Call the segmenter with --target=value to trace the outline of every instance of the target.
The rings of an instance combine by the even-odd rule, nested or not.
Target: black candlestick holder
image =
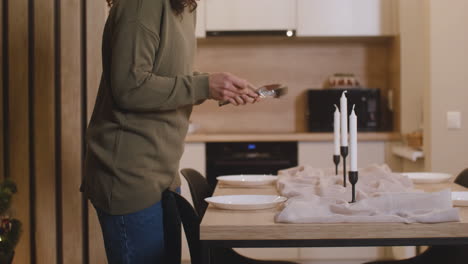
[[[350,171],[349,174],[349,180],[352,185],[352,199],[351,203],[352,203],[356,202],[355,191],[355,186],[358,181],[358,171]]]
[[[338,175],[338,168],[340,161],[340,156],[338,155],[333,155],[333,161],[335,165],[335,175]]]
[[[346,187],[346,158],[348,154],[348,146],[340,147],[341,156],[343,157],[343,186]]]

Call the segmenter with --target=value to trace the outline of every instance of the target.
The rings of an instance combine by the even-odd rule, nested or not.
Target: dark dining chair
[[[199,230],[199,224],[209,204],[204,199],[211,196],[213,192],[205,177],[199,171],[189,168],[181,169],[181,173],[188,183],[196,214],[199,218],[198,228]],[[270,260],[260,260],[249,258],[238,253],[231,248],[217,248],[212,252],[213,258],[213,263],[218,264],[298,264],[294,262]],[[191,213],[185,212],[185,217],[193,220],[193,216],[186,216]],[[190,211],[185,207],[189,206],[184,205],[183,211]],[[190,243],[191,243],[187,237],[190,249]],[[184,222],[184,218],[182,215],[182,222]],[[184,230],[186,230],[184,224]]]
[[[181,264],[181,247],[182,243],[181,232],[181,219],[180,214],[178,209],[178,205],[173,194],[171,190],[165,190],[162,195],[163,221],[164,231],[165,251],[165,255],[164,264]]]
[[[456,178],[454,182],[458,184],[467,188],[468,188],[468,168],[467,168],[461,172]]]
[[[189,168],[185,168],[180,171],[182,175],[185,179],[187,181],[192,198],[193,204],[198,215],[203,218],[205,212],[209,204],[204,199],[208,197],[211,197],[214,191],[208,183],[206,179],[201,173],[194,169]]]
[[[445,246],[430,246],[427,250],[420,254],[414,257],[408,259],[398,260],[376,261],[364,263],[366,264],[446,264],[464,264],[468,263],[468,245],[447,245]],[[454,182],[460,185],[468,188],[468,168],[459,173]]]

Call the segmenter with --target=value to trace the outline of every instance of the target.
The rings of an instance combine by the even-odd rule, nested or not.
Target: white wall
[[[426,170],[441,171],[456,174],[468,166],[468,43],[468,0],[453,0],[449,1],[429,0],[429,60],[430,70],[429,85],[426,91],[426,114],[429,118],[425,124],[425,145],[428,149],[428,156],[426,160]],[[448,130],[446,124],[446,111],[460,111],[462,115],[462,128],[458,130]]]
[[[424,145],[425,159],[423,163],[417,164],[411,164],[403,161],[403,170],[424,169],[430,171],[438,171],[451,173],[455,175],[468,166],[468,49],[468,21],[467,17],[468,9],[468,0],[441,1],[437,0],[401,0],[400,5],[401,59],[401,128],[403,134],[411,132],[419,128],[422,122],[424,130]],[[462,128],[458,130],[447,130],[446,117],[448,111],[459,111],[462,115]]]
[[[426,8],[427,0],[399,0],[399,25],[400,33],[401,89],[400,93],[401,117],[400,121],[401,133],[404,135],[418,130],[423,128],[424,116],[424,92],[427,88],[429,83],[429,69],[428,14]],[[399,158],[401,168],[397,168],[402,171],[424,171],[424,159],[419,159],[415,162],[401,158]]]

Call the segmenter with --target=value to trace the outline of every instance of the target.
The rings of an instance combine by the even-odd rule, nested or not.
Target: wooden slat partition
[[[105,1],[86,0],[86,85],[86,105],[87,123],[90,121],[101,77],[102,67],[101,56],[102,34],[108,9]],[[103,264],[107,263],[102,235],[98,219],[95,210],[90,202],[88,205],[88,226],[89,248],[89,264]]]
[[[35,218],[36,258],[36,264],[57,264],[57,230],[55,193],[56,189],[56,162],[55,107],[55,44],[54,19],[55,9],[54,0],[35,0],[34,11],[34,80],[33,78],[35,91],[33,103],[34,123],[34,164],[36,188],[35,191]]]
[[[4,39],[3,38],[3,25],[4,27],[3,21],[4,17],[3,14],[3,10],[4,0],[0,0],[0,180],[4,179],[5,174],[4,159],[4,128],[5,130],[4,121],[4,92],[3,81],[4,83],[3,68],[4,57],[3,50],[4,45],[3,43]]]
[[[28,77],[29,73],[28,10],[28,0],[14,0],[8,2],[8,48],[9,56],[8,64],[9,72],[8,95],[9,106],[8,113],[9,143],[8,141],[10,176],[17,183],[18,189],[18,194],[16,194],[13,201],[15,205],[15,216],[23,222],[23,231],[20,242],[16,249],[15,263],[28,263],[31,261],[30,232],[30,192],[29,131],[29,82]]]
[[[78,192],[81,181],[82,173],[82,125],[83,103],[82,48],[81,44],[82,36],[82,25],[81,2],[74,0],[62,0],[60,8],[60,43],[61,47],[60,54],[60,70],[61,74],[60,91],[60,106],[61,112],[60,119],[61,133],[60,137],[61,153],[60,167],[61,187],[61,198],[63,249],[63,263],[70,264],[84,263],[83,254],[83,202],[82,195]]]
[[[81,183],[84,152],[84,131],[93,109],[101,73],[101,37],[108,9],[104,0],[0,0],[0,179],[7,177],[12,178],[18,186],[18,192],[14,197],[12,208],[13,217],[17,218],[23,223],[23,231],[15,253],[14,264],[71,264],[106,263],[105,254],[100,227],[94,210],[78,190]]]

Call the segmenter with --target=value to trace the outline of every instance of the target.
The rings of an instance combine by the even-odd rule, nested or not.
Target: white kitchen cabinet
[[[205,0],[206,4],[206,31],[238,31],[267,30],[291,30],[296,28],[296,0],[233,0]]]
[[[297,36],[384,36],[395,35],[397,30],[397,0],[358,0],[354,1],[350,0],[297,0]]]
[[[197,2],[198,6],[196,10],[197,14],[196,27],[195,33],[197,38],[202,38],[206,37],[206,1],[199,1]]]

